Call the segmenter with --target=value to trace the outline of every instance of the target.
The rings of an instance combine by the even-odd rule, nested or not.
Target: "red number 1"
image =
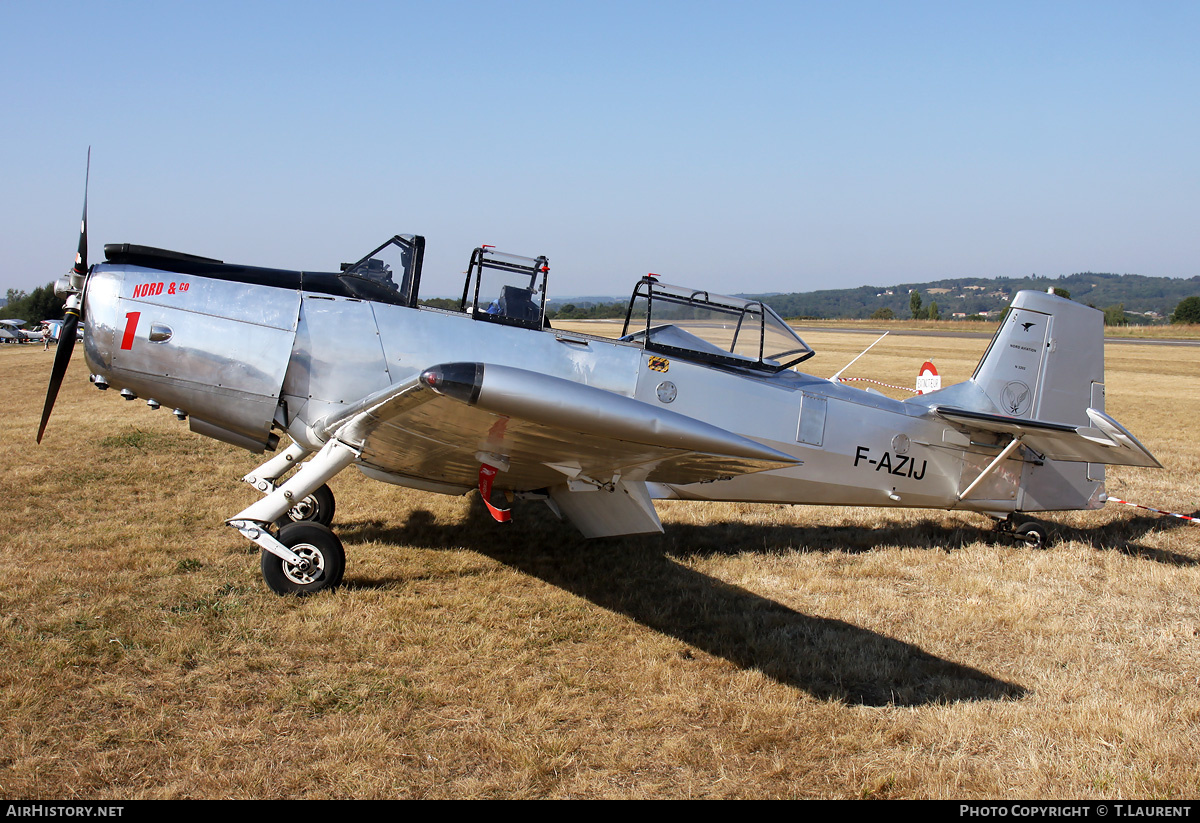
[[[136,329],[140,316],[141,312],[130,312],[125,315],[127,321],[121,345],[121,350],[129,350],[132,346]]]

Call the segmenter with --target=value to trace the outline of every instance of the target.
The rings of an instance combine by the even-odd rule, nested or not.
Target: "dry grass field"
[[[0,797],[7,798],[1006,798],[1194,798],[1200,795],[1200,527],[1126,507],[1053,515],[1061,542],[1041,552],[997,540],[981,516],[939,512],[667,502],[660,505],[665,536],[585,542],[538,503],[516,504],[514,525],[493,524],[474,495],[452,499],[371,483],[351,470],[333,481],[348,562],[344,589],[304,599],[277,598],[261,582],[257,551],[222,522],[256,497],[239,479],[259,458],[192,434],[169,414],[91,388],[78,350],[42,446],[33,443],[52,355],[31,346],[0,346],[0,482],[6,525],[0,556]],[[1200,347],[1108,345],[1108,409],[1162,459],[1165,471],[1110,469],[1110,494],[1160,508],[1193,514],[1198,507]],[[920,362],[932,358],[947,384],[968,377],[987,340],[890,337],[848,373],[911,386]],[[806,370],[830,376],[867,345],[862,334],[805,333],[818,352]]]

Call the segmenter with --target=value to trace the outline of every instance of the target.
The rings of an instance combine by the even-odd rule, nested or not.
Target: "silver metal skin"
[[[260,547],[303,572],[304,560],[270,531],[277,520],[350,464],[373,479],[438,493],[461,494],[477,487],[542,499],[589,537],[662,531],[653,498],[957,509],[1001,517],[1017,512],[1096,508],[1103,504],[1103,464],[1160,465],[1131,434],[1104,413],[1102,313],[1050,294],[1021,291],[970,381],[903,401],[782,367],[739,325],[739,349],[721,356],[721,324],[676,325],[661,313],[623,341],[499,321],[466,313],[377,300],[163,270],[121,262],[94,265],[81,289],[86,359],[95,382],[170,408],[196,432],[258,452],[273,449],[284,431],[293,443],[242,478],[265,496],[226,522]],[[746,304],[783,354],[811,356],[810,349],[762,305],[723,297],[725,307]],[[696,305],[721,302],[699,291]],[[496,475],[484,486],[483,466]]]
[[[292,359],[301,297],[297,292],[260,285],[216,280],[137,267],[101,264],[92,268],[85,295],[85,355],[92,371],[104,375],[109,384],[187,411],[193,431],[259,452],[269,447],[283,379]],[[154,330],[168,325],[173,332],[166,340],[151,340]]]

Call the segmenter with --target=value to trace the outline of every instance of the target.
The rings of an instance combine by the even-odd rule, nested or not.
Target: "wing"
[[[1111,417],[1095,409],[1086,409],[1092,426],[1075,426],[990,414],[943,406],[934,406],[932,412],[966,429],[1008,434],[1022,439],[1022,443],[1051,459],[1068,462],[1081,462],[1150,467],[1161,467],[1159,461],[1127,430]]]
[[[334,436],[362,451],[358,462],[370,476],[432,490],[462,493],[476,487],[482,462],[500,469],[494,486],[515,491],[549,490],[561,510],[589,537],[661,530],[645,487],[646,482],[687,484],[799,464],[800,460],[737,434],[699,420],[588,385],[512,367],[477,363],[450,363],[427,369],[420,375],[366,399],[345,414],[316,426],[327,436]]]

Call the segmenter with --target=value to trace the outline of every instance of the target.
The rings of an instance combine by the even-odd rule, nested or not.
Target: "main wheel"
[[[1035,549],[1043,549],[1047,547],[1050,539],[1049,529],[1043,524],[1035,521],[1028,521],[1016,527],[1013,532],[1017,539],[1023,540],[1028,547]]]
[[[297,503],[275,522],[281,528],[289,523],[300,523],[304,522],[317,523],[327,526],[332,525],[335,509],[335,499],[332,491],[327,484],[319,487],[302,500]]]
[[[301,563],[292,564],[264,550],[261,557],[261,567],[264,580],[270,589],[279,595],[294,594],[303,596],[327,589],[336,588],[342,581],[345,565],[344,549],[340,540],[329,528],[318,523],[304,522],[288,524],[279,529],[277,539],[301,558]]]

